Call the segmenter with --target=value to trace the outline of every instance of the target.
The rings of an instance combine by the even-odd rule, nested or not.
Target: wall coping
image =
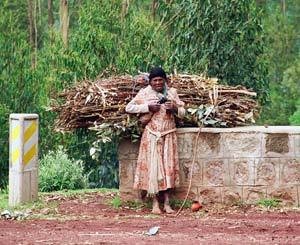
[[[201,132],[212,133],[251,133],[249,132],[258,133],[279,133],[296,134],[300,134],[300,126],[266,126],[268,127],[262,126],[243,126],[245,127],[225,128],[201,128]],[[200,130],[199,129],[194,127],[192,128],[178,128],[177,131],[178,134],[187,133],[196,133]]]

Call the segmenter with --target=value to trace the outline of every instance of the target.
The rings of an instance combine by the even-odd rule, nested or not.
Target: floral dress
[[[162,104],[159,111],[151,114],[152,116],[149,122],[146,126],[141,139],[134,182],[134,189],[146,190],[150,195],[178,186],[179,182],[179,165],[177,145],[176,127],[174,115],[171,113],[166,111],[165,105]],[[136,96],[126,107],[126,111],[129,113],[149,113],[148,105],[152,102],[157,102],[163,95],[153,90],[150,85],[139,92]],[[167,98],[175,103],[178,108],[178,116],[183,118],[185,111],[183,107],[184,103],[179,98],[175,89],[173,88],[167,89]]]

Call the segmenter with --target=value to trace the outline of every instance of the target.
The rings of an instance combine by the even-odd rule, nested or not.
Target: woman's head
[[[160,67],[155,67],[151,69],[149,75],[149,82],[153,90],[158,91],[156,92],[161,92],[164,90],[165,86],[165,85],[167,78],[165,71]]]

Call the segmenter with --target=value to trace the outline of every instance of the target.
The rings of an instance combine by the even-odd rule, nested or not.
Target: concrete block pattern
[[[248,203],[246,204],[251,204],[255,203],[259,200],[263,199],[267,197],[267,188],[265,187],[244,187],[243,190],[243,202]]]
[[[136,143],[131,142],[131,140],[127,139],[123,141],[122,141],[119,146],[118,153],[119,151],[118,157],[119,155],[119,160],[126,159],[137,159],[138,155],[139,147],[139,142],[134,142]]]
[[[229,129],[211,128],[203,128],[201,132],[197,146],[195,146],[198,129],[186,128],[177,129],[180,171],[180,186],[174,190],[175,198],[184,199],[187,193],[191,173],[194,147],[196,151],[191,188],[188,198],[192,200],[197,200],[205,204],[214,202],[229,204],[241,202],[250,203],[257,203],[260,199],[271,198],[281,199],[284,205],[300,205],[299,199],[300,195],[300,127],[257,127],[245,127]],[[139,198],[138,192],[132,189],[139,147],[139,143],[132,143],[129,139],[121,143],[119,149],[120,173],[120,187],[121,197],[128,200]]]
[[[255,181],[254,182],[255,176],[255,160],[252,158],[242,158],[238,159],[230,159],[228,160],[229,164],[230,174],[230,185],[234,186],[245,185],[254,185]]]
[[[212,159],[204,161],[203,168],[203,185],[208,186],[223,186],[228,185],[230,184],[230,180],[229,169],[227,160],[219,159]]]
[[[220,142],[221,137],[220,134],[208,133],[201,133],[199,136],[197,148],[197,158],[199,159],[212,157],[216,158],[224,156],[223,155],[223,153],[221,151],[221,140]]]
[[[193,144],[195,136],[195,134],[178,134],[178,139],[177,137],[178,143],[178,150],[179,158],[182,159],[190,159],[192,158],[193,150]]]
[[[242,197],[243,191],[242,187],[226,187],[222,188],[222,203],[227,204],[236,204],[240,202],[242,202]]]
[[[197,186],[202,185],[203,181],[203,163],[200,161],[199,160],[195,161],[193,168],[192,170],[192,160],[180,160],[180,181],[181,185],[188,186],[189,184],[191,174],[192,172],[192,184],[193,186]]]
[[[222,189],[219,187],[214,187],[216,188],[211,187],[207,187],[203,186],[205,187],[199,187],[198,189],[199,197],[199,201],[204,204],[213,203],[221,203],[222,201]]]
[[[120,186],[125,187],[129,189],[133,187],[134,178],[136,165],[136,161],[134,160],[120,160],[119,165],[120,163],[120,167],[119,176]]]
[[[258,157],[262,156],[261,155],[261,142],[262,134],[260,133],[223,133],[221,139],[221,147],[223,146],[224,157],[229,158]]]
[[[284,185],[289,184],[300,184],[300,158],[292,158],[288,159],[283,159],[281,160],[282,162],[280,174],[280,184]]]
[[[280,158],[261,158],[256,162],[255,167],[255,185],[259,185],[257,186],[264,185],[269,186],[274,185],[278,185],[279,183],[280,169]]]
[[[267,192],[267,197],[269,198],[273,198],[281,200],[284,205],[298,205],[299,207],[299,195],[298,191],[297,186],[282,186],[280,187],[268,187]]]
[[[286,133],[275,133],[271,134],[264,134],[262,142],[263,147],[262,154],[263,157],[293,157],[295,154],[295,145],[294,138],[293,136]]]

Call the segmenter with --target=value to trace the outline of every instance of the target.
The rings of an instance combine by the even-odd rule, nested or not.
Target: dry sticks
[[[52,110],[58,113],[58,118],[56,122],[56,129],[66,131],[72,130],[76,128],[87,128],[105,123],[110,125],[117,124],[126,127],[129,123],[133,117],[129,118],[125,111],[125,106],[137,93],[144,85],[139,83],[132,76],[126,75],[124,76],[116,76],[104,79],[93,81],[86,80],[79,83],[60,94],[56,101],[62,101],[62,103],[52,106]],[[248,124],[254,122],[254,117],[257,112],[257,103],[252,97],[257,94],[240,86],[235,87],[222,85],[218,85],[217,79],[196,75],[177,74],[170,77],[169,81],[169,85],[177,89],[180,99],[186,103],[187,115],[181,123],[181,126],[196,126],[200,124],[210,109],[210,116],[203,123],[207,126],[220,126],[231,127]]]

